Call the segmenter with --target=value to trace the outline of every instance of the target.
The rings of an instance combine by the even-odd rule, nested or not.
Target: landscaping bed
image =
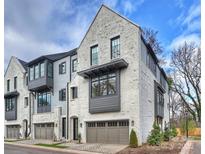
[[[185,142],[184,138],[177,137],[172,140],[167,142],[163,142],[158,146],[151,146],[147,144],[145,144],[139,147],[135,148],[129,148],[131,147],[126,148],[116,154],[179,154],[185,143]]]
[[[46,144],[38,143],[40,144],[36,144],[34,145],[46,147],[59,148],[68,148],[68,146],[60,145],[60,143],[52,144]]]

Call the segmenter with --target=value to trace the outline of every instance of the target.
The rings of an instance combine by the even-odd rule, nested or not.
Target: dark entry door
[[[78,138],[78,118],[74,118],[73,121],[73,140],[77,140]]]
[[[62,118],[62,137],[66,137],[66,118]]]

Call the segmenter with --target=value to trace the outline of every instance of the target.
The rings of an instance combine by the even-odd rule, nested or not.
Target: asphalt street
[[[4,144],[4,154],[72,154],[74,153],[62,152],[56,151],[44,149],[33,148],[27,147],[23,147],[14,145]]]

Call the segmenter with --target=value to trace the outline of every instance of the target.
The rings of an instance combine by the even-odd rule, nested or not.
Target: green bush
[[[154,121],[153,128],[151,131],[151,133],[148,137],[148,140],[147,141],[149,145],[160,145],[161,142],[163,138],[163,133],[161,133],[159,125],[157,125]]]
[[[132,128],[130,135],[130,147],[136,148],[137,146],[138,148],[138,141],[136,133]]]
[[[81,143],[81,138],[82,140],[81,134],[80,132],[78,135],[78,142]]]
[[[165,141],[169,141],[169,140],[171,137],[171,131],[167,128],[165,128],[165,130],[163,134],[163,140]]]
[[[177,132],[176,127],[172,127],[171,131],[169,132],[171,133],[170,136],[172,137],[176,137],[177,136]]]

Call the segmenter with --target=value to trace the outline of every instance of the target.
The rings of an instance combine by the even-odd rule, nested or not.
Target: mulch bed
[[[181,150],[185,143],[185,140],[182,138],[178,138],[180,137],[176,138],[168,142],[164,142],[159,146],[152,146],[145,144],[137,148],[129,148],[131,147],[126,148],[116,154],[179,154]]]

